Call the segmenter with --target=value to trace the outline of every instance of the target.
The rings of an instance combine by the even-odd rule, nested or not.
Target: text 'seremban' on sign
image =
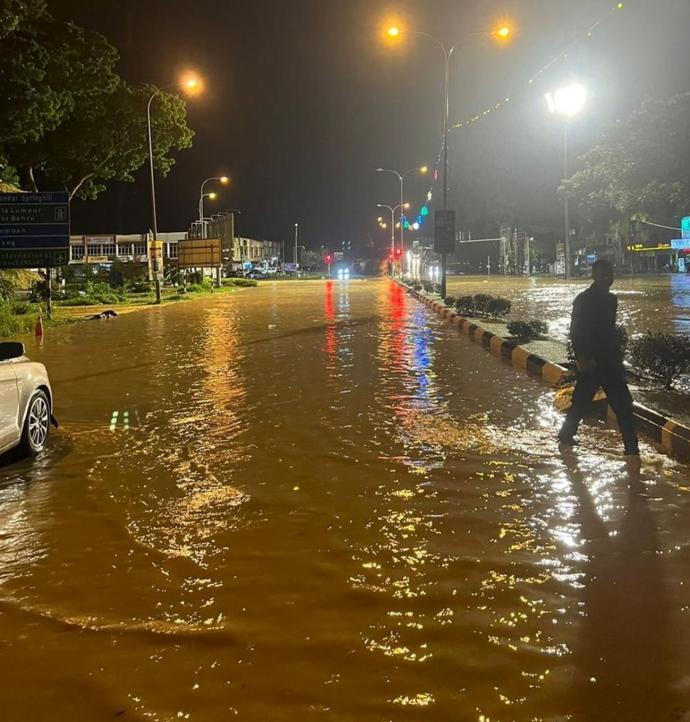
[[[67,264],[69,260],[70,219],[68,194],[64,192],[45,192],[41,193],[0,193],[0,268],[30,268],[53,267]]]

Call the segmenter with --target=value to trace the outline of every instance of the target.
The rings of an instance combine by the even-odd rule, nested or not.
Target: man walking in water
[[[565,421],[558,435],[559,442],[565,446],[575,445],[574,435],[597,389],[602,387],[617,418],[625,449],[625,455],[639,455],[638,441],[634,426],[631,394],[626,384],[622,358],[616,336],[617,296],[608,291],[614,280],[614,270],[611,261],[599,259],[592,266],[593,284],[576,297],[573,306],[570,335],[577,366],[577,379],[571,407],[567,413]]]

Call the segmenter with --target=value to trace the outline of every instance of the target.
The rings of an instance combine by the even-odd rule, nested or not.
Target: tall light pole
[[[587,97],[587,91],[584,85],[576,83],[567,86],[563,86],[554,92],[549,92],[545,96],[549,112],[560,115],[564,120],[563,148],[564,168],[563,178],[566,183],[569,178],[569,167],[568,158],[569,154],[568,141],[568,131],[570,122],[584,107]],[[572,274],[571,263],[569,207],[569,193],[566,186],[564,205],[564,224],[565,278],[570,278]]]
[[[160,273],[163,269],[159,267],[159,261],[162,266],[162,258],[158,258],[158,234],[154,166],[153,144],[151,114],[151,108],[153,101],[160,93],[177,85],[178,84],[169,84],[155,89],[150,96],[147,105],[147,124],[151,191],[153,246],[153,268],[155,287],[156,304],[161,304],[161,294]],[[199,88],[200,84],[199,80],[194,77],[189,77],[182,82],[182,89],[187,92],[193,92]]]
[[[294,225],[295,232],[294,235],[294,262],[296,267],[295,269],[297,272],[298,254],[298,238],[299,224],[297,221]]]
[[[216,193],[204,193],[204,189],[206,184],[213,181],[218,181],[222,184],[227,185],[230,179],[226,176],[222,176],[218,177],[213,177],[205,179],[202,183],[200,188],[199,207],[199,220],[201,229],[202,239],[207,237],[206,225],[204,219],[203,204],[203,200],[206,196],[212,199],[216,197]]]
[[[199,210],[199,218],[201,237],[203,239],[207,238],[206,226],[206,222],[204,218],[203,203],[203,199],[207,197],[212,200],[216,200],[217,194],[214,192],[210,192],[201,195],[199,199],[198,212]]]
[[[391,260],[393,265],[395,261],[395,213],[400,210],[400,219],[401,229],[403,224],[402,217],[402,211],[408,209],[410,204],[408,203],[403,203],[393,207],[389,205],[379,203],[376,207],[387,209],[391,215]],[[402,249],[401,251],[401,258],[402,256]]]
[[[395,175],[399,179],[400,191],[400,208],[410,207],[408,203],[407,206],[404,199],[404,181],[407,176],[414,173],[426,174],[428,171],[428,166],[421,166],[421,167],[410,169],[404,172],[400,172],[392,169],[377,168],[377,173],[387,173]],[[404,253],[404,223],[401,213],[400,226],[400,246],[401,254]]]
[[[443,181],[443,211],[447,210],[448,202],[448,146],[450,99],[450,63],[452,55],[455,50],[462,41],[457,42],[449,48],[435,36],[429,33],[421,31],[406,31],[405,34],[424,37],[434,42],[442,50],[444,61],[444,94],[443,117],[443,169],[442,173]],[[446,297],[446,279],[447,253],[441,252],[441,277],[440,281],[442,298]],[[504,41],[508,40],[512,34],[511,28],[507,26],[501,26],[492,33],[497,40]],[[396,39],[400,37],[403,32],[399,27],[393,26],[386,31],[389,38]],[[482,35],[485,33],[472,33],[468,36]]]

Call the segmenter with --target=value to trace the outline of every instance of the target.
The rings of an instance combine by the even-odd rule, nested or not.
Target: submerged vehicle
[[[28,455],[36,455],[45,448],[51,423],[58,426],[52,414],[53,396],[46,368],[43,364],[32,361],[26,357],[24,344],[17,342],[1,342],[0,347],[0,454],[16,447]]]

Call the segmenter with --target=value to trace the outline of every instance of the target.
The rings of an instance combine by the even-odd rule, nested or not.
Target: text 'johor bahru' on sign
[[[69,260],[70,217],[69,206],[69,198],[67,192],[43,192],[39,193],[0,193],[0,268],[28,268],[53,267],[67,264]]]

